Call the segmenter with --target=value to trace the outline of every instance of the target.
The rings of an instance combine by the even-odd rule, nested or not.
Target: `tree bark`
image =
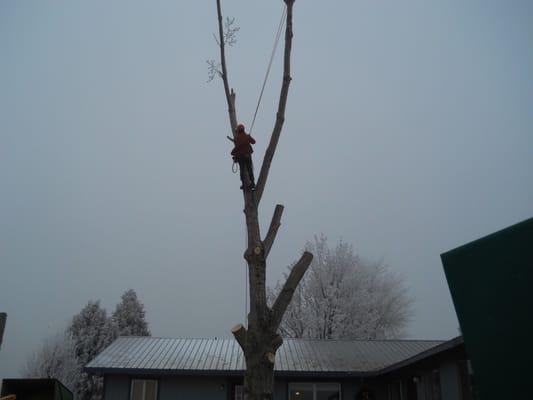
[[[264,158],[259,177],[257,186],[255,191],[249,188],[248,182],[243,182],[244,211],[247,230],[247,248],[243,254],[249,268],[249,283],[250,311],[248,317],[248,330],[241,324],[232,327],[232,333],[244,352],[246,367],[244,386],[245,400],[269,400],[273,399],[275,357],[278,349],[282,344],[283,340],[277,332],[284,313],[292,298],[294,291],[312,261],[312,253],[305,252],[294,268],[272,309],[268,307],[266,297],[266,262],[281,222],[283,206],[277,205],[267,234],[262,241],[261,237],[258,216],[258,206],[263,193],[271,164],[283,126],[290,81],[290,62],[292,43],[292,11],[295,0],[283,0],[287,6],[286,18],[283,78],[276,120]],[[231,129],[234,137],[237,123],[235,105],[235,94],[229,83],[225,54],[224,32],[220,0],[217,0],[217,9],[219,29],[219,40],[222,70],[221,75],[224,85]],[[250,180],[245,173],[245,180]]]
[[[7,315],[6,313],[2,312],[0,312],[0,348],[1,348],[3,337],[4,332],[6,323]]]

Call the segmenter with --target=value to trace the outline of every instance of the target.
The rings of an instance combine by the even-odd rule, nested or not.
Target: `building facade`
[[[274,400],[476,400],[463,339],[459,337],[446,342],[436,341],[394,340],[380,341],[337,341],[286,339],[276,356]],[[242,383],[244,372],[244,362],[241,351],[234,339],[173,339],[142,337],[120,337],[85,367],[87,372],[104,376],[104,400],[177,400],[184,399],[227,400],[243,400]]]

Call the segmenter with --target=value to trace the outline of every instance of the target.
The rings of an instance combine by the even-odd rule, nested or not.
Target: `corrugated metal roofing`
[[[145,337],[120,337],[108,347],[85,367],[88,372],[140,372],[147,373],[151,372],[177,374],[186,372],[207,373],[238,373],[245,369],[243,354],[237,342],[233,339],[180,339]],[[284,343],[277,352],[275,366],[275,370],[280,373],[358,373],[375,372],[406,360],[443,343],[442,341],[396,340],[374,341],[284,339]]]

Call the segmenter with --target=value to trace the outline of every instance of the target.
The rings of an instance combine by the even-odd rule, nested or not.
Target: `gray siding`
[[[275,381],[274,396],[274,400],[286,400],[288,396],[288,385],[286,381],[277,380]]]
[[[126,376],[106,375],[104,378],[104,400],[129,400],[130,378]]]
[[[161,377],[151,376],[146,379],[158,379],[158,400],[191,400],[195,399],[208,400],[222,400],[233,399],[232,389],[234,384],[241,381],[237,378],[180,376],[176,377],[166,376]],[[389,378],[376,377],[364,379],[360,378],[341,379],[299,378],[280,377],[275,380],[274,400],[288,400],[288,387],[290,382],[335,382],[341,384],[342,400],[352,400],[356,398],[358,392],[363,386],[368,387],[373,391],[375,400],[388,400],[388,384],[399,382],[399,378]],[[440,379],[441,400],[461,400],[459,371],[457,363],[449,361],[443,363],[438,367]],[[132,377],[123,375],[105,375],[105,395],[104,400],[129,400],[130,383]],[[424,383],[420,383],[416,389],[418,393],[418,400],[424,400],[431,397],[429,374],[423,376]],[[404,383],[416,374],[420,376],[420,371],[413,371],[402,378]],[[142,376],[135,376],[136,379],[142,379]],[[405,399],[408,392],[403,393]]]
[[[226,379],[222,378],[197,378],[192,377],[188,378],[163,378],[159,380],[159,400],[189,400],[194,399],[217,400],[226,400],[229,388]]]
[[[158,381],[158,400],[189,400],[193,399],[218,400],[227,400],[227,394],[229,390],[229,386],[226,378],[213,378],[181,377],[177,378],[171,377],[162,377],[158,379],[156,377],[149,377],[146,379],[157,379]],[[127,376],[107,375],[105,378],[104,400],[129,400],[130,385],[132,377]],[[134,377],[134,379],[142,379],[142,377]]]
[[[460,391],[461,386],[460,381],[459,372],[458,368],[457,363],[453,362],[445,362],[440,367],[440,374],[441,388],[442,400],[461,400],[462,397]]]
[[[193,399],[210,400],[226,400],[229,398],[233,399],[230,393],[233,387],[230,380],[224,378],[208,377],[162,377],[158,379],[158,400],[189,400]],[[104,400],[129,400],[129,394],[131,377],[127,376],[106,375],[105,380],[105,387]],[[324,382],[327,380],[295,379],[277,379],[275,383],[274,400],[288,400],[288,384],[291,382]],[[341,383],[342,400],[354,400],[361,386],[360,382],[356,380],[335,380],[335,382]],[[370,385],[374,390],[375,396],[375,400],[387,400],[386,391],[377,381]],[[154,379],[154,377],[147,379]]]

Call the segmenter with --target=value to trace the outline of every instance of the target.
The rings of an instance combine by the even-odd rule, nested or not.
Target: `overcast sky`
[[[238,176],[231,173],[229,127],[221,81],[207,82],[206,58],[217,58],[215,1],[123,1],[4,1],[0,2],[0,308],[8,313],[7,329],[0,355],[0,377],[16,377],[25,359],[47,337],[61,330],[89,299],[98,299],[111,312],[124,290],[134,287],[145,306],[150,327],[154,336],[190,337],[229,336],[229,327],[244,320],[244,225]],[[268,269],[268,282],[275,282],[314,234],[325,233],[333,244],[342,237],[364,258],[381,259],[402,275],[416,301],[414,317],[407,330],[410,338],[444,339],[458,335],[458,326],[439,256],[442,252],[533,216],[533,3],[529,1],[338,1],[297,0],[294,11],[293,76],[285,126],[260,211],[264,231],[276,202],[287,206]],[[240,28],[237,45],[228,51],[231,85],[236,89],[239,120],[250,124],[283,5],[281,0],[224,0],[224,13],[236,17]],[[256,124],[256,169],[263,155],[274,120],[281,73],[279,52]]]

